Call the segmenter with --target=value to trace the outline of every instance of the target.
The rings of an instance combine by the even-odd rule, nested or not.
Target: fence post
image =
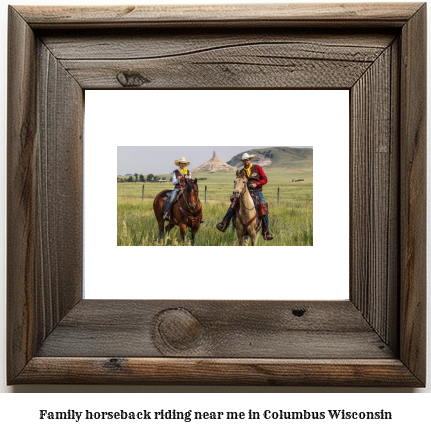
[[[145,185],[143,185],[142,188],[142,200],[144,203],[144,193]]]
[[[207,204],[207,187],[205,184],[205,204]]]
[[[280,189],[278,186],[277,195],[277,205],[279,205],[280,195]]]

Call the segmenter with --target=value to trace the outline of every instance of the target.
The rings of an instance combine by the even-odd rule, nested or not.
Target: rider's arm
[[[268,180],[261,166],[258,166],[257,170],[258,170],[261,179],[257,184],[258,188],[259,187],[264,185],[267,184]]]
[[[176,177],[175,171],[173,174],[172,182],[175,186],[179,181]]]

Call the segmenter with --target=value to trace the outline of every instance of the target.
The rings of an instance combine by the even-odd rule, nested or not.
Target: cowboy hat
[[[247,153],[245,153],[241,156],[243,157],[238,159],[241,161],[243,161],[249,159],[247,160],[251,160],[254,159],[255,155],[250,155]]]
[[[179,160],[175,160],[175,165],[179,166],[181,162],[182,163],[185,163],[187,167],[190,163],[190,161],[187,161],[185,157],[181,157]]]

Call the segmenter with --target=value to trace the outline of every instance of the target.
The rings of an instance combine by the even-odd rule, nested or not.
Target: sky
[[[123,175],[136,173],[145,175],[152,174],[166,174],[170,173],[176,169],[174,162],[183,156],[191,162],[187,169],[191,170],[211,159],[214,150],[217,156],[225,162],[229,161],[236,154],[245,152],[251,148],[247,146],[166,146],[117,146],[117,175]],[[272,146],[260,146],[263,148]]]

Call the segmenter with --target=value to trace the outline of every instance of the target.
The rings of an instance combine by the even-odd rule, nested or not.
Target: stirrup
[[[272,233],[267,229],[263,234],[264,240],[269,241],[274,239],[272,238],[274,238]]]
[[[216,225],[216,227],[219,231],[224,232],[225,232],[228,226],[228,221],[224,219],[224,220]]]
[[[168,213],[164,214],[163,219],[163,220],[168,221],[170,220],[170,216]]]

